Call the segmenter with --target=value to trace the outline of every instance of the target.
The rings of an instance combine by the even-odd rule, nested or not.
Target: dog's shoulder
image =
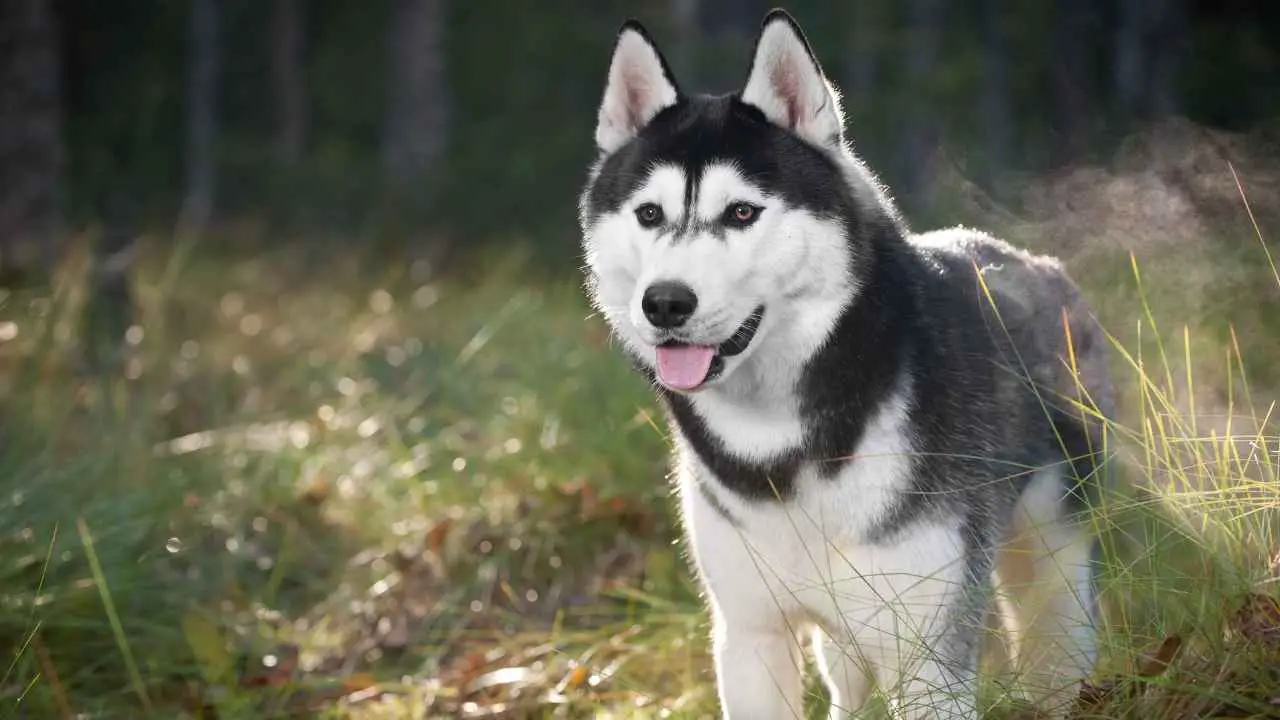
[[[956,227],[908,237],[909,246],[920,256],[931,273],[933,282],[947,284],[955,290],[993,303],[1005,322],[1043,324],[1057,321],[1064,307],[1073,307],[1083,302],[1081,292],[1058,259],[1047,255],[1034,254],[986,233],[961,227]]]
[[[985,232],[960,226],[908,236],[908,242],[915,251],[935,264],[941,270],[952,272],[977,269],[987,276],[996,271],[1000,276],[997,282],[1001,291],[1016,294],[1029,295],[1029,286],[1049,283],[1057,292],[1067,292],[1067,285],[1074,291],[1074,286],[1060,260],[1054,256],[1032,253]],[[1010,281],[1021,285],[1011,285]]]
[[[920,234],[909,238],[909,243],[936,275],[935,279],[976,304],[987,328],[1012,342],[1018,353],[1020,362],[1057,392],[1073,393],[1077,381],[1082,382],[1104,409],[1109,411],[1114,395],[1107,374],[1106,336],[1085,297],[1061,261],[1054,256],[1033,253],[984,232],[960,227]],[[1065,366],[1074,366],[1079,377],[1067,377]]]

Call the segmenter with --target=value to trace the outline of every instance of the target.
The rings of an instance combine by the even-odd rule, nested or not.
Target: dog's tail
[[[1060,448],[1069,470],[1065,475],[1067,495],[1071,506],[1069,510],[1073,515],[1096,506],[1101,500],[1101,494],[1112,485],[1114,474],[1114,450],[1110,445],[1110,439],[1104,420],[1081,417],[1080,413],[1060,408],[1050,410],[1054,437],[1050,440]]]

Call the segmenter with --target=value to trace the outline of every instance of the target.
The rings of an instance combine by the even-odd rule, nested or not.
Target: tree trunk
[[[186,195],[183,205],[180,222],[183,231],[198,234],[204,231],[212,215],[215,201],[216,173],[214,151],[217,129],[217,90],[220,60],[219,21],[219,8],[216,0],[192,0],[190,16],[190,42],[187,119]]]
[[[1001,4],[996,0],[981,0],[979,23],[981,40],[984,45],[982,83],[979,107],[979,124],[984,155],[978,164],[978,177],[985,190],[997,198],[1004,196],[997,185],[999,176],[1009,168],[1012,143],[1015,131],[1010,99],[1008,39]]]
[[[739,90],[746,80],[747,72],[746,63],[760,29],[761,20],[773,5],[763,0],[697,0],[682,4],[695,6],[696,22],[692,32],[684,37],[694,37],[698,47],[709,49],[711,54],[695,56],[690,69],[695,73],[686,77],[679,67],[674,68],[678,80],[686,91],[718,92]],[[682,0],[671,0],[675,4],[681,4]],[[614,16],[609,23],[618,23]]]
[[[1147,76],[1146,59],[1147,52],[1146,11],[1147,0],[1120,0],[1118,11],[1119,15],[1115,30],[1115,89],[1119,108],[1130,117],[1140,117],[1145,113],[1144,102],[1144,88]]]
[[[1068,165],[1086,156],[1092,149],[1093,99],[1091,40],[1094,36],[1095,6],[1086,0],[1058,0],[1055,6],[1053,69],[1054,123],[1056,137],[1052,163],[1057,166]]]
[[[87,370],[101,375],[116,372],[124,355],[126,331],[134,322],[135,314],[132,272],[138,250],[137,238],[138,228],[140,183],[136,182],[137,171],[126,163],[117,184],[110,189],[103,200],[102,230],[93,247],[94,262],[92,272],[88,280],[89,300],[83,306],[81,343]]]
[[[1120,9],[1120,19],[1115,40],[1116,72],[1115,83],[1119,104],[1130,120],[1144,121],[1178,112],[1181,106],[1180,77],[1183,54],[1185,50],[1189,8],[1186,0],[1123,0]]]
[[[852,107],[872,107],[879,69],[878,36],[889,26],[882,14],[880,3],[858,2],[849,7],[852,15],[850,26],[850,50],[847,57],[848,97],[845,101],[846,112]]]
[[[384,139],[384,166],[392,188],[399,194],[411,190],[420,197],[426,191],[415,186],[431,178],[443,157],[446,146],[448,113],[446,85],[444,36],[445,0],[394,0],[390,21],[390,81],[388,89],[387,123]]]
[[[911,0],[907,8],[907,42],[910,49],[907,58],[907,92],[911,93],[906,103],[907,108],[901,150],[903,158],[904,204],[909,210],[924,211],[933,207],[935,197],[932,162],[939,138],[939,131],[934,108],[930,107],[931,91],[930,79],[935,67],[945,4],[940,0]]]
[[[60,170],[62,161],[61,116],[57,30],[51,0],[0,0],[0,273],[20,272],[50,265],[57,259],[56,243],[58,234]]]
[[[1162,0],[1151,3],[1157,13],[1153,25],[1150,66],[1149,97],[1149,112],[1157,118],[1175,114],[1181,110],[1180,76],[1188,26],[1188,4],[1186,0]]]
[[[765,0],[695,0],[698,30],[700,37],[736,36],[749,43],[755,39],[755,35],[760,31],[760,24],[764,16],[774,4]],[[739,82],[745,82],[745,78],[740,78]]]
[[[308,121],[305,58],[305,0],[275,0],[271,39],[272,81],[275,104],[275,129],[274,148],[278,162],[283,166],[294,166],[300,158],[305,141]]]
[[[695,88],[701,85],[696,59],[696,49],[698,44],[700,0],[670,0],[669,9],[674,35],[668,60],[672,67],[673,72],[685,88]]]

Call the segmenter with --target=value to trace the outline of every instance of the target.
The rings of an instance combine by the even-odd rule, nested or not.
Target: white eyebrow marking
[[[718,219],[730,203],[743,201],[764,205],[769,197],[754,185],[746,180],[738,169],[730,163],[715,163],[704,168],[698,196],[696,200],[697,215],[701,221],[712,221]]]
[[[668,222],[679,222],[682,218],[686,179],[683,169],[673,164],[663,164],[655,167],[647,179],[633,195],[628,206],[631,210],[645,203],[654,203],[660,206]]]

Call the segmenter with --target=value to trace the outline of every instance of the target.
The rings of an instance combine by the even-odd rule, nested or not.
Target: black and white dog
[[[625,351],[653,382],[675,428],[675,469],[685,533],[712,611],[718,695],[727,718],[782,718],[802,714],[801,633],[809,635],[833,700],[833,718],[854,710],[878,687],[900,718],[975,718],[978,653],[988,610],[997,608],[1012,659],[1042,700],[1061,699],[1095,662],[1092,561],[1096,540],[1082,506],[1104,458],[1102,419],[1111,411],[1104,338],[1075,286],[1055,259],[1031,255],[984,234],[961,228],[911,235],[882,187],[846,145],[840,103],[797,23],[781,10],[765,18],[742,91],[719,97],[684,94],[645,28],[630,20],[617,35],[595,136],[599,154],[579,203],[589,294]]]

